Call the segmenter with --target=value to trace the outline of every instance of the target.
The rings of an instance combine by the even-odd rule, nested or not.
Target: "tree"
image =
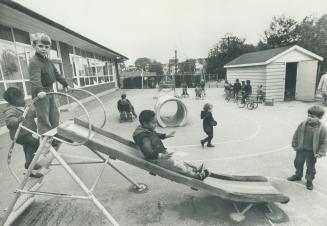
[[[163,68],[161,63],[154,60],[148,65],[148,71],[150,72],[154,72],[158,75],[163,75]]]
[[[196,61],[195,59],[186,59],[188,60],[179,63],[179,68],[181,73],[194,73],[195,69],[195,65]]]
[[[301,47],[305,48],[323,57],[324,59],[322,63],[321,64],[321,71],[327,71],[327,18],[327,14],[325,14],[318,19],[311,16],[308,16],[303,19],[299,26],[300,36],[298,43]]]
[[[213,48],[209,50],[208,57],[206,60],[206,64],[205,71],[208,73],[218,74],[219,78],[224,78],[226,74],[226,69],[225,71],[224,65],[231,61],[237,57],[245,53],[255,51],[256,47],[250,44],[246,44],[244,38],[240,38],[232,34],[227,33]]]
[[[315,44],[314,42],[312,46],[316,46],[316,53],[321,56],[324,57],[324,60],[321,65],[321,71],[323,72],[327,72],[327,14],[324,15],[320,17],[315,25],[316,35],[315,34],[316,40]]]
[[[278,17],[274,16],[268,30],[264,31],[264,36],[263,40],[260,40],[257,46],[259,50],[260,49],[267,49],[285,46],[292,44],[294,44],[298,42],[300,38],[300,31],[298,22],[294,19],[283,16]]]
[[[144,71],[146,70],[146,66],[150,64],[151,63],[151,59],[144,57],[136,59],[135,63],[134,63],[136,68],[139,70],[143,70]]]

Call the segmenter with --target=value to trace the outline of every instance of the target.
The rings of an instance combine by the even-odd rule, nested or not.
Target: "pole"
[[[144,87],[144,83],[143,72],[143,68],[141,72],[142,84],[142,90]]]
[[[178,71],[177,66],[177,60],[178,62],[177,57],[177,50],[175,50],[175,72],[173,76],[173,84],[174,96],[178,95],[176,93],[176,82],[175,77],[177,73],[177,69]]]

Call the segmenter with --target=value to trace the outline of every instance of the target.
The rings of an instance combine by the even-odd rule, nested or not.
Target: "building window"
[[[21,68],[23,77],[25,79],[29,79],[28,65],[30,60],[33,56],[35,51],[34,50],[31,46],[29,46],[21,44],[17,44],[16,47],[17,53]]]
[[[31,44],[30,36],[29,33],[15,28],[13,28],[14,38],[15,36],[15,42],[19,42],[22,43],[29,45]]]
[[[0,39],[1,39],[13,42],[13,38],[12,33],[10,27],[5,26],[0,24]]]
[[[15,80],[22,79],[21,75],[20,66],[19,68],[18,58],[15,49],[14,44],[5,41],[1,41],[3,42],[0,42],[0,62],[3,74],[3,79],[6,80]]]

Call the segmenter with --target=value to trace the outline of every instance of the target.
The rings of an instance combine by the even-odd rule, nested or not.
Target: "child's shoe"
[[[309,190],[313,190],[313,186],[314,188],[312,181],[307,181],[306,184],[306,188]]]
[[[29,176],[29,177],[34,178],[40,178],[44,176],[43,174],[39,173],[31,173]]]
[[[204,180],[206,178],[210,175],[210,173],[209,169],[204,169],[206,170],[202,170],[204,171],[200,173],[200,180]]]
[[[215,147],[215,146],[211,144],[207,144],[207,147]]]
[[[34,170],[38,170],[42,168],[42,166],[38,164],[35,164],[34,168],[32,169]]]
[[[204,148],[205,141],[201,140],[200,141],[202,148]]]
[[[196,172],[202,172],[204,168],[204,164],[202,163],[196,170]]]
[[[289,181],[301,181],[301,177],[298,177],[297,175],[293,175],[289,177],[286,179]]]

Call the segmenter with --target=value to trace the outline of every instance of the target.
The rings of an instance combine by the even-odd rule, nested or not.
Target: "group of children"
[[[233,85],[226,80],[225,83],[224,87],[226,95],[231,96],[236,99],[236,97],[237,99],[240,95],[241,97],[242,102],[246,102],[245,101],[248,97],[252,95],[252,89],[251,82],[250,80],[242,81],[242,85],[239,81],[239,79],[236,79],[235,83]],[[261,85],[257,87],[257,99],[261,98],[264,94],[262,88],[263,86]]]
[[[195,87],[195,97],[198,99],[204,97],[206,95],[205,92],[205,81],[203,80],[201,80],[200,83],[198,83]],[[189,97],[188,91],[187,89],[188,87],[185,81],[184,81],[181,83],[182,91],[181,97]]]
[[[29,75],[32,98],[38,98],[34,103],[34,109],[30,108],[25,117],[23,115],[26,105],[23,92],[17,88],[11,87],[4,91],[3,98],[9,103],[4,111],[6,125],[9,130],[10,137],[13,141],[20,123],[23,123],[23,126],[39,134],[43,134],[59,125],[59,111],[53,95],[47,95],[47,92],[53,92],[53,83],[57,81],[62,84],[65,89],[68,85],[65,78],[60,75],[53,64],[48,57],[51,45],[51,40],[49,36],[43,33],[35,33],[32,37],[35,54],[29,64]],[[17,137],[16,142],[22,145],[25,155],[25,168],[28,169],[36,151],[39,146],[39,140],[34,137],[32,133],[22,128]],[[31,172],[30,177],[41,177],[43,174]],[[53,142],[53,145],[56,149],[60,143]],[[41,166],[35,164],[34,170],[38,170]],[[35,121],[35,116],[37,119],[37,125]]]
[[[10,87],[4,92],[3,97],[8,103],[8,105],[4,112],[6,124],[9,130],[11,139],[13,139],[20,123],[31,130],[42,134],[58,126],[59,122],[59,112],[53,96],[45,93],[53,91],[52,86],[55,81],[60,82],[64,87],[68,86],[67,82],[58,72],[51,61],[47,58],[50,48],[51,40],[48,35],[42,33],[38,33],[34,35],[33,44],[35,51],[35,55],[31,60],[29,66],[29,72],[31,87],[32,98],[39,98],[34,104],[35,111],[31,109],[23,118],[25,104],[24,95],[18,88]],[[319,106],[314,106],[308,109],[308,118],[299,125],[295,132],[292,142],[292,146],[296,152],[294,163],[296,171],[294,175],[288,178],[289,181],[297,181],[302,179],[304,162],[307,166],[306,175],[305,177],[307,181],[306,185],[307,189],[312,190],[314,186],[312,182],[316,173],[315,165],[318,158],[325,156],[327,148],[327,130],[320,120],[324,114],[324,109]],[[140,124],[133,133],[133,139],[144,155],[145,159],[163,167],[184,175],[201,180],[203,180],[210,175],[210,171],[202,164],[197,167],[191,164],[180,161],[174,158],[173,152],[168,152],[161,140],[175,136],[175,132],[167,134],[157,133],[155,130],[157,123],[154,110],[144,110],[139,115],[139,120]],[[25,153],[25,169],[29,168],[30,164],[39,145],[39,140],[33,136],[31,132],[22,129],[17,136],[16,142],[22,145]],[[207,143],[207,147],[215,147],[212,143],[213,135],[213,127],[218,124],[214,119],[211,111],[213,106],[207,103],[204,106],[200,116],[203,121],[203,129],[207,136],[205,139],[199,140],[202,147]],[[244,97],[252,94],[252,88],[249,80],[242,86],[237,79],[232,88],[235,96],[242,92]],[[119,111],[131,112],[136,118],[137,116],[132,105],[124,93],[121,100],[117,102]],[[30,174],[34,177],[38,177],[43,176],[36,174]],[[41,166],[35,165],[35,170]],[[35,122],[35,116],[37,119],[37,125]]]

